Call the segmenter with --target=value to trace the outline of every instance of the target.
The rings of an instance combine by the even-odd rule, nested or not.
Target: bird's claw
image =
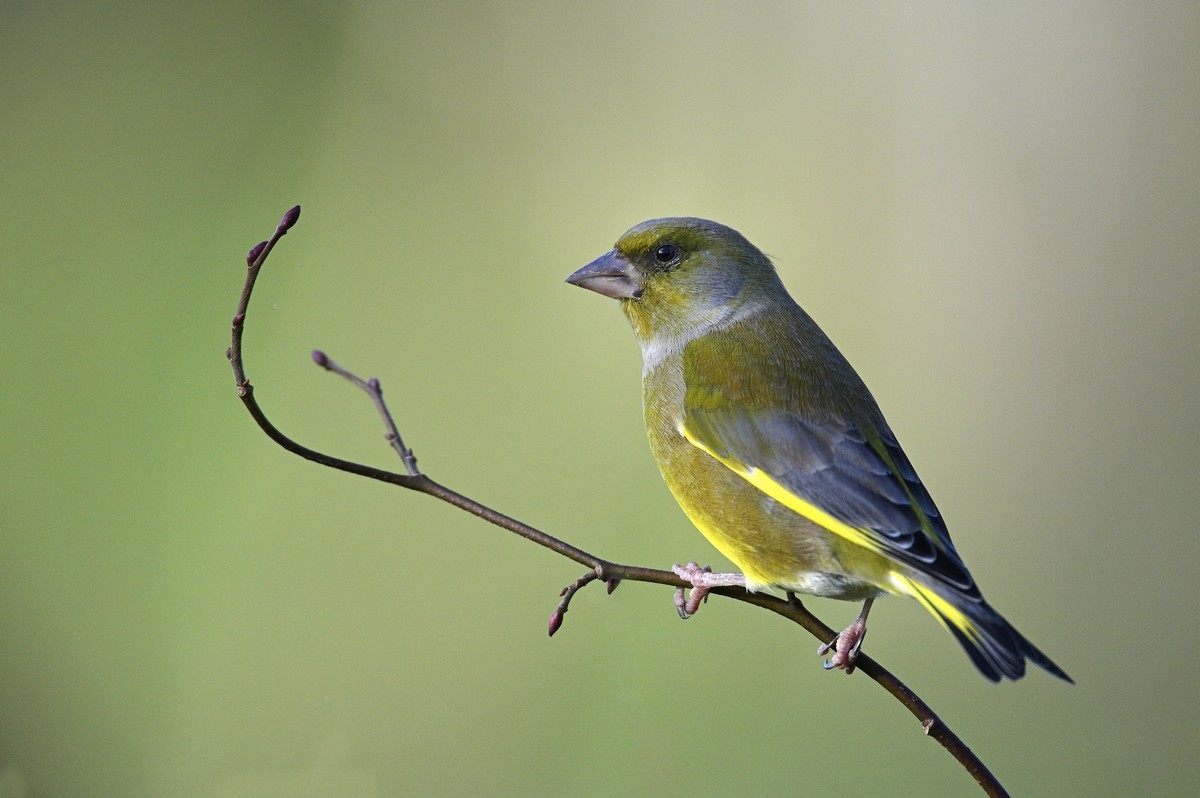
[[[700,566],[694,561],[684,566],[676,564],[672,566],[672,571],[683,580],[690,582],[693,586],[690,592],[690,596],[686,595],[686,589],[682,587],[676,589],[674,603],[680,618],[686,620],[698,611],[700,604],[706,602],[711,588],[704,585],[705,575],[713,573],[710,566]]]
[[[845,671],[848,675],[854,672],[861,647],[866,631],[866,625],[863,619],[859,618],[850,625],[833,640],[818,647],[818,656],[825,656],[832,651],[834,655],[825,662],[823,667],[827,670],[837,668]]]
[[[692,587],[690,595],[685,597],[685,588],[678,588],[675,595],[675,605],[681,617],[685,619],[696,613],[701,603],[706,602],[708,594],[716,587],[746,587],[746,577],[740,573],[713,573],[709,566],[701,566],[694,562],[690,562],[685,566],[673,565],[672,570],[679,578],[689,583]]]

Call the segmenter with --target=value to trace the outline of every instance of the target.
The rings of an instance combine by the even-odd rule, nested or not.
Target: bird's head
[[[687,338],[704,328],[711,327],[753,305],[787,296],[768,257],[735,230],[714,222],[697,218],[665,218],[643,222],[620,236],[613,249],[572,274],[567,282],[619,300],[640,342],[664,338]]]

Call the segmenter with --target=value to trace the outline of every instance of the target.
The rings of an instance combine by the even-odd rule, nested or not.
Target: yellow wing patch
[[[978,645],[983,639],[971,620],[961,611],[929,588],[898,572],[893,572],[888,576],[896,592],[913,597],[949,631],[951,624]]]
[[[677,429],[687,441],[730,469],[764,493],[805,518],[854,544],[880,554],[887,554],[886,549],[866,532],[843,522],[798,496],[765,472],[718,454],[690,434],[684,425],[680,424]]]

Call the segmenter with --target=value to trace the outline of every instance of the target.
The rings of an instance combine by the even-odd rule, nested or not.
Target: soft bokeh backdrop
[[[431,476],[608,558],[661,567],[690,557],[725,565],[679,513],[652,465],[640,423],[639,354],[615,305],[561,281],[643,218],[686,213],[728,222],[776,257],[783,279],[872,386],[991,601],[1078,680],[1074,688],[1036,672],[1019,684],[989,685],[914,601],[878,606],[866,648],[920,692],[1018,795],[1184,794],[1199,780],[1194,582],[1199,557],[1200,9],[1195,3],[408,3],[4,4],[0,9],[0,328],[6,352],[0,420],[0,796],[389,796],[405,794],[973,794],[969,777],[875,684],[821,671],[813,639],[769,614],[717,599],[687,625],[676,619],[667,590],[641,585],[582,592],[556,639],[544,633],[558,591],[580,568],[432,500],[312,466],[269,443],[236,400],[224,350],[247,251],[297,201],[304,216],[268,263],[248,324],[247,365],[268,413],[295,438],[341,455],[397,468],[366,399],[308,361],[315,346],[383,382],[408,440]],[[856,607],[811,601],[830,625],[846,624]]]

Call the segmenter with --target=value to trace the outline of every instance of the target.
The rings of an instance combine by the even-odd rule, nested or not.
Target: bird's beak
[[[591,290],[605,296],[617,299],[639,299],[642,294],[642,278],[629,261],[617,254],[616,250],[612,250],[571,274],[565,281],[571,284]]]

